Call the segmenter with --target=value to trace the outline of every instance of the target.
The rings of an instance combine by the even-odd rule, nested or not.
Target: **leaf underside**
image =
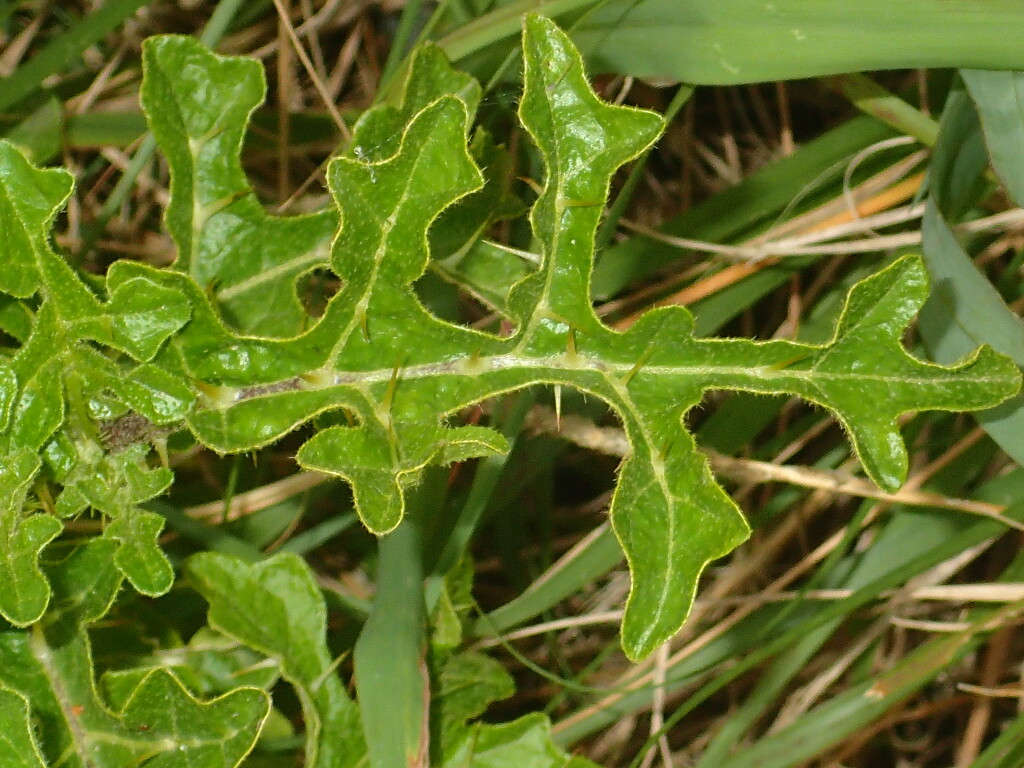
[[[442,321],[423,308],[412,287],[431,262],[430,243],[457,242],[487,227],[478,202],[495,191],[473,157],[490,156],[468,140],[480,86],[450,69],[436,48],[418,54],[400,102],[370,112],[357,124],[351,150],[330,161],[326,177],[336,208],[303,217],[272,217],[257,203],[237,156],[247,119],[264,94],[262,75],[256,63],[213,55],[189,38],[161,37],[144,43],[143,106],[173,174],[166,224],[178,247],[178,261],[168,270],[117,261],[103,280],[85,284],[49,246],[48,229],[72,189],[68,173],[34,168],[9,145],[0,143],[0,223],[4,253],[0,290],[33,318],[14,353],[0,363],[0,462],[16,468],[0,514],[0,567],[18,571],[25,587],[0,582],[0,612],[15,625],[35,622],[52,598],[50,580],[38,565],[39,552],[60,532],[60,520],[91,508],[112,520],[103,539],[114,550],[113,567],[143,593],[158,594],[170,587],[171,570],[154,542],[161,523],[141,506],[172,482],[169,470],[151,466],[145,443],[161,430],[188,428],[199,442],[221,453],[241,453],[272,443],[323,413],[344,411],[348,426],[323,427],[297,451],[299,464],[347,479],[363,522],[378,535],[392,530],[403,517],[405,493],[425,467],[503,452],[507,443],[495,431],[455,423],[462,408],[498,394],[538,384],[570,387],[604,400],[619,416],[632,448],[618,475],[610,516],[632,571],[632,589],[623,619],[622,644],[630,658],[642,658],[672,636],[686,618],[701,570],[749,535],[743,515],[715,481],[683,422],[709,388],[795,394],[832,412],[848,432],[870,478],[892,490],[906,477],[907,457],[896,420],[909,410],[980,410],[1002,401],[1020,386],[1016,366],[985,347],[951,368],[927,364],[907,354],[899,339],[928,294],[926,274],[918,258],[904,258],[853,288],[833,338],[825,345],[694,338],[690,313],[681,307],[650,311],[626,332],[612,331],[596,317],[589,299],[595,232],[614,172],[656,141],[664,124],[655,113],[603,103],[591,90],[578,53],[553,22],[531,15],[524,27],[524,89],[518,116],[543,158],[547,176],[529,217],[543,260],[512,286],[500,305],[515,331],[501,337]],[[312,269],[329,269],[342,284],[318,319],[307,315],[296,297],[297,280]],[[61,490],[50,509],[30,511],[29,493],[43,472]]]

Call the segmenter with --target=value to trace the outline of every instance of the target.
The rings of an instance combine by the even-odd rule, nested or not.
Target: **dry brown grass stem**
[[[122,73],[118,77],[117,70],[121,65],[129,46],[125,44],[121,44],[100,71],[86,90],[82,93],[67,101],[64,108],[66,113],[79,115],[84,114],[90,110],[104,90],[118,83],[122,83],[136,77],[135,72]]]
[[[925,152],[917,152],[897,161],[853,187],[848,179],[844,183],[841,193],[811,210],[787,219],[788,212],[783,212],[776,223],[760,235],[751,239],[748,244],[758,244],[774,239],[826,230],[839,225],[889,210],[905,203],[916,195],[923,180],[921,173],[909,175],[926,157]],[[876,144],[851,159],[846,170],[858,163],[865,153],[874,151]],[[794,207],[800,198],[789,205]],[[813,191],[813,186],[806,191]]]
[[[957,683],[957,689],[967,693],[975,694],[981,696],[996,698],[1020,698],[1024,697],[1024,686],[1017,684],[994,687],[974,685],[966,683]]]
[[[278,15],[278,37],[281,42],[276,62],[277,98],[277,176],[278,186],[277,193],[279,199],[286,199],[291,191],[290,168],[290,113],[295,96],[298,92],[295,81],[294,59],[292,46],[285,45],[284,41],[288,36],[289,24],[286,13]]]
[[[301,472],[277,481],[234,496],[227,505],[221,500],[215,501],[186,508],[185,513],[194,518],[213,520],[234,520],[264,509],[308,490],[331,479],[330,476],[314,472]]]
[[[789,256],[820,255],[849,255],[900,248],[920,244],[922,240],[921,232],[917,230],[887,235],[875,235],[861,239],[832,241],[852,233],[869,231],[877,228],[910,221],[921,216],[924,210],[923,204],[896,209],[837,225],[833,228],[791,238],[769,241],[754,245],[729,246],[699,240],[669,236],[644,225],[628,221],[621,222],[625,228],[652,239],[681,249],[702,251],[736,260],[758,262],[768,259]],[[1024,209],[1017,208],[955,226],[955,232],[974,233],[992,229],[1019,228],[1024,222]]]
[[[1008,527],[1024,531],[1024,524],[1005,516],[1005,506],[968,499],[954,498],[935,493],[905,488],[891,493],[882,490],[869,481],[849,475],[843,471],[828,470],[799,466],[788,466],[720,455],[706,450],[713,470],[719,475],[734,480],[749,482],[783,482],[808,488],[815,488],[837,495],[846,495],[899,504],[943,508],[990,518]]]
[[[135,182],[139,189],[148,193],[162,206],[166,207],[170,199],[169,190],[164,186],[155,182],[147,173],[140,173]],[[111,166],[124,172],[131,164],[131,156],[124,151],[113,147],[105,147],[99,151],[103,158],[107,160]]]
[[[854,222],[901,205],[916,195],[924,179],[923,172],[904,179],[911,168],[920,162],[922,156],[912,155],[869,178],[853,189],[844,190],[843,194],[800,216],[780,222],[758,237],[741,246],[723,246],[702,241],[673,238],[650,228],[644,228],[641,233],[687,250],[697,250],[721,252],[724,248],[733,252],[721,254],[742,259],[740,263],[733,264],[656,302],[650,306],[687,305],[713,294],[777,262],[777,258],[767,254],[763,249],[766,243],[793,233],[807,235]],[[645,308],[616,322],[612,326],[621,330],[631,326]],[[640,225],[623,220],[622,226],[636,230]]]
[[[285,27],[285,31],[295,52],[307,73],[341,135],[346,142],[351,139],[351,132],[338,111],[330,94],[299,39],[289,17],[287,10],[283,7],[283,0],[272,0]]]
[[[670,647],[667,642],[657,649],[654,655],[654,666],[652,678],[653,692],[649,732],[651,736],[658,736],[656,743],[648,751],[641,763],[641,768],[649,768],[654,762],[655,757],[660,754],[664,768],[672,768],[673,762],[666,734],[661,732],[665,723],[665,707],[666,701],[665,690],[666,674]]]
[[[954,765],[958,768],[967,768],[973,763],[982,750],[992,717],[993,703],[991,696],[976,696],[957,752]],[[1015,629],[1010,626],[1003,626],[996,630],[988,640],[981,667],[980,687],[989,690],[998,683],[1005,672],[1011,653]],[[1003,586],[998,583],[984,586]]]
[[[840,679],[889,629],[889,624],[884,620],[877,620],[860,632],[853,643],[842,651],[838,658],[819,674],[789,695],[775,719],[767,729],[766,734],[775,733],[795,723],[821,699]]]
[[[4,43],[2,52],[0,52],[0,77],[9,77],[20,64],[25,54],[30,48],[38,33],[48,16],[47,12],[37,12],[27,26],[13,39]]]
[[[916,588],[906,595],[908,600],[916,602],[948,603],[952,605],[961,605],[981,603],[998,604],[1018,602],[1024,600],[1024,583],[976,583],[972,584],[941,584]],[[477,650],[501,646],[505,643],[554,632],[578,629],[589,626],[618,624],[624,611],[617,609],[593,612],[536,623],[493,637],[482,638],[472,646]],[[711,599],[708,595],[695,600],[694,610],[743,606],[761,607],[768,604],[788,602],[796,600],[823,602],[843,600],[855,594],[851,589],[814,589],[810,590],[740,595]],[[892,615],[886,620],[887,624],[931,631],[963,631],[970,623],[925,621]],[[879,593],[879,600],[887,600],[898,594],[898,589]]]
[[[296,37],[304,38],[324,29],[344,26],[360,15],[364,11],[366,3],[356,2],[352,0],[327,0],[321,8],[296,27],[294,27]],[[262,60],[278,52],[281,41],[278,39],[273,39],[246,55]]]

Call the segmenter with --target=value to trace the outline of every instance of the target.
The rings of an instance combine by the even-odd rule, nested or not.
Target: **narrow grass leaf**
[[[753,746],[729,758],[730,768],[787,768],[803,764],[852,735],[934,680],[936,676],[970,651],[981,641],[983,629],[979,625],[970,631],[939,637],[928,641],[901,659],[889,669],[874,678],[850,687],[827,702],[807,712],[793,724],[756,742]]]
[[[853,4],[837,0],[777,0],[771,3],[754,0],[707,3],[700,0],[633,0],[602,3],[573,26],[573,37],[597,71],[609,71],[641,77],[671,77],[692,84],[729,84],[758,82],[883,69],[965,67],[989,69],[1020,69],[1024,64],[1019,48],[1013,41],[1024,31],[1024,19],[1015,0],[996,0],[980,4],[949,3],[944,0],[903,0],[896,4],[881,0],[866,0]]]
[[[1024,365],[1024,323],[1006,304],[993,285],[976,268],[950,228],[949,220],[956,221],[979,197],[982,191],[979,181],[988,161],[979,118],[971,101],[962,90],[953,90],[943,113],[940,135],[934,151],[931,167],[931,194],[922,224],[924,258],[935,289],[921,313],[920,326],[922,337],[932,357],[942,363],[954,360],[979,343],[987,343],[1010,357],[1019,365]],[[1024,398],[1018,396],[994,409],[978,414],[979,422],[1007,453],[1019,461],[1024,461]]]
[[[1024,145],[1024,72],[974,70],[964,69],[961,74],[979,113],[993,167],[1005,186],[1008,192],[1018,205],[1024,205],[1024,156],[1020,150]]]
[[[357,690],[370,763],[373,768],[388,768],[401,765],[411,768],[427,768],[430,755],[429,703],[431,696],[426,654],[427,650],[426,625],[423,588],[422,546],[416,521],[410,515],[392,532],[381,539],[377,591],[371,613],[356,644],[354,658]]]

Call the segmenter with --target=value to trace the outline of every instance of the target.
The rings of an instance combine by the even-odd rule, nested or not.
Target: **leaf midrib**
[[[611,363],[578,355],[575,361],[569,361],[564,353],[547,357],[523,357],[512,354],[477,357],[470,355],[449,361],[406,366],[399,371],[398,382],[427,379],[443,375],[477,377],[485,374],[513,370],[532,372],[533,380],[522,383],[524,387],[532,383],[570,383],[557,376],[558,372],[598,373],[621,381],[635,369],[635,363]],[[803,380],[813,384],[820,381],[860,381],[904,385],[935,385],[937,379],[899,374],[877,374],[843,371],[824,371],[814,368],[803,369],[779,368],[769,365],[757,366],[701,365],[646,365],[634,376],[645,377],[649,376],[668,377],[673,379],[694,378],[705,382],[701,389],[716,389],[716,378],[738,377],[766,381],[782,381]],[[359,385],[362,391],[368,385],[390,382],[395,375],[394,367],[357,371],[327,371],[325,384],[309,384],[300,376],[301,391],[316,391],[336,386]],[[914,360],[938,373],[955,373],[958,382],[977,384],[1005,384],[1008,377],[978,375]],[[224,405],[206,410],[226,410],[242,401],[252,399],[239,395],[233,401],[228,397]],[[260,382],[261,387],[296,380],[290,376],[279,380]],[[255,396],[271,396],[287,393],[279,392]],[[241,386],[236,388],[240,394],[246,387]],[[730,381],[729,388],[735,388],[736,384]]]

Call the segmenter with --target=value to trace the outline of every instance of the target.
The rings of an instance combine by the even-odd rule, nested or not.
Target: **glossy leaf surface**
[[[242,170],[239,157],[243,136],[252,113],[262,101],[266,88],[261,65],[252,59],[221,57],[209,52],[194,38],[165,36],[148,40],[144,46],[144,80],[140,96],[152,130],[171,168],[171,201],[165,213],[166,226],[178,249],[177,267],[211,292],[221,313],[229,323],[243,332],[290,336],[301,330],[306,317],[296,295],[296,280],[306,272],[326,264],[329,242],[337,225],[334,210],[298,217],[272,217],[261,206]]]

